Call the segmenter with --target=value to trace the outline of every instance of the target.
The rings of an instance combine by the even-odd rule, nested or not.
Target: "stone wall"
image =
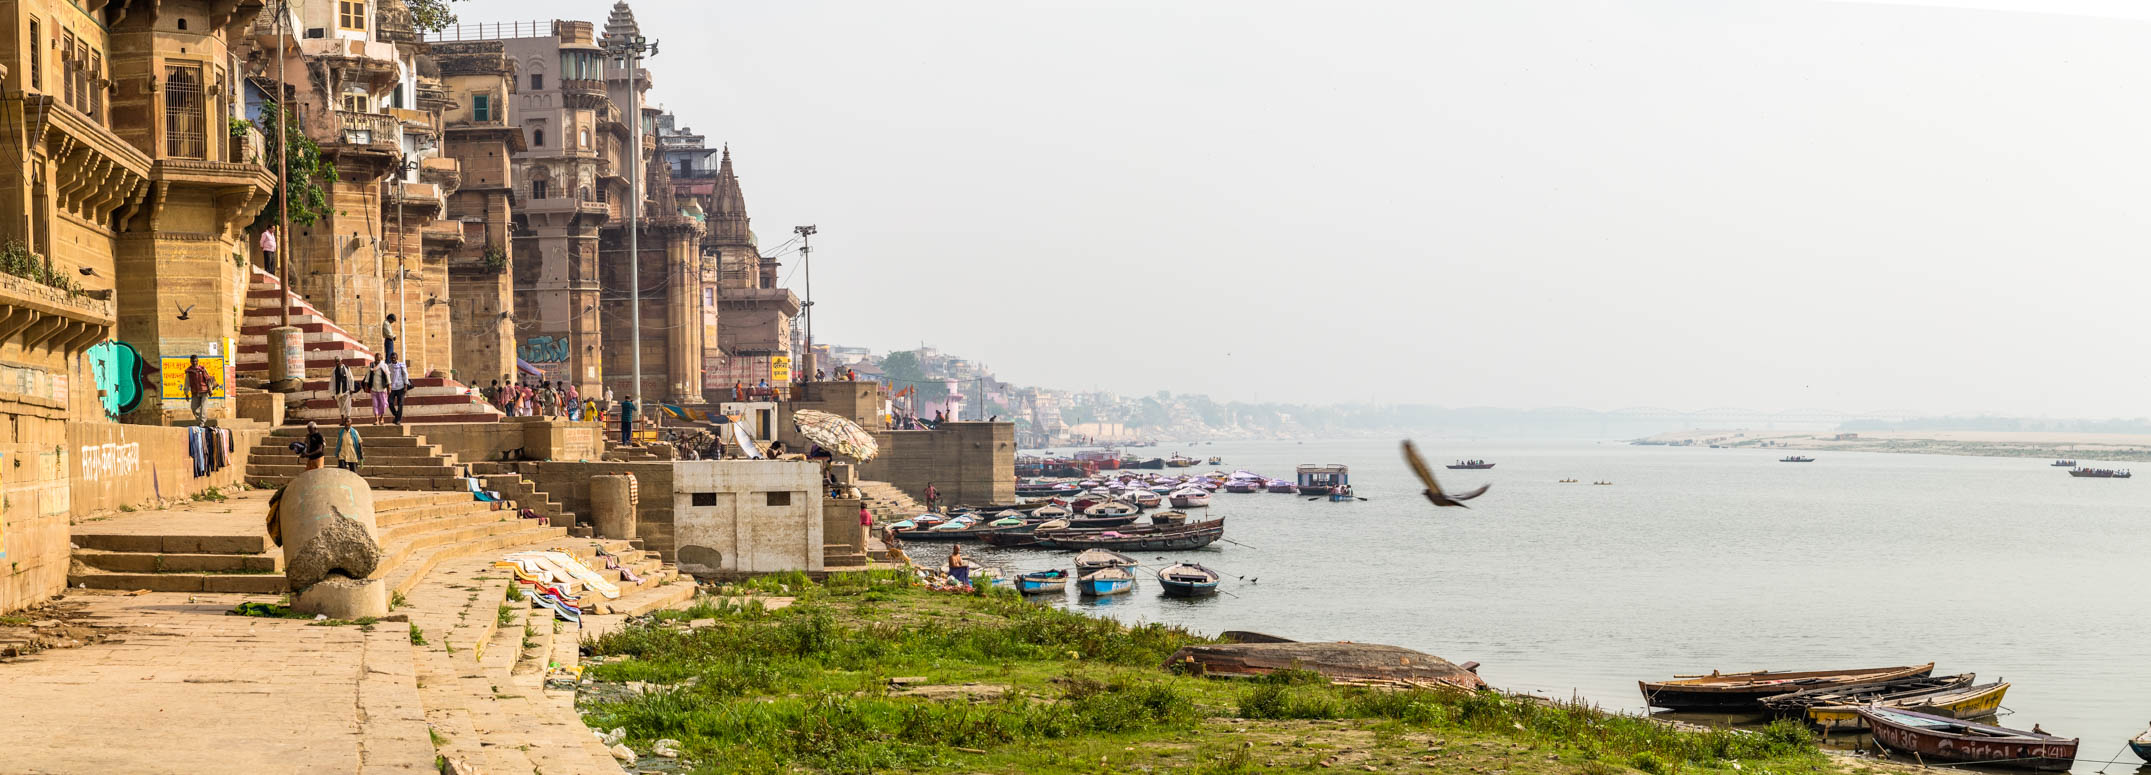
[[[671,496],[676,557],[682,572],[702,576],[724,576],[797,570],[819,571],[824,569],[825,512],[819,465],[803,461],[689,461],[677,463]],[[663,497],[647,488],[643,490],[645,509],[652,497]]]
[[[927,484],[935,484],[944,505],[1000,505],[1015,502],[1013,423],[947,422],[939,430],[899,430],[871,432],[880,448],[879,456],[858,468],[859,479],[888,482],[915,498],[923,499]]]
[[[0,423],[0,506],[0,613],[12,611],[63,591],[70,559],[70,523],[75,518],[164,499],[182,499],[213,486],[231,492],[243,481],[245,454],[264,431],[234,431],[232,465],[207,477],[193,477],[185,428],[67,421],[13,413],[10,422]]]
[[[673,502],[669,495],[673,488],[673,461],[622,462],[593,460],[589,462],[549,462],[538,465],[536,474],[527,476],[567,511],[576,514],[588,525],[594,514],[590,499],[590,478],[602,474],[633,474],[638,480],[639,506],[637,518],[637,536],[645,541],[646,549],[659,552],[668,562],[674,559]]]
[[[410,425],[412,431],[446,452],[456,454],[460,462],[484,462],[500,460],[503,452],[521,449],[525,459],[571,461],[600,459],[603,453],[602,430],[597,423],[515,417],[495,423],[435,423]]]

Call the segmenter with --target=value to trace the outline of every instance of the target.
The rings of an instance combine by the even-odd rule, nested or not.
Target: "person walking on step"
[[[198,426],[206,425],[206,402],[216,387],[207,370],[200,362],[198,356],[189,355],[189,365],[184,373],[184,387],[190,408]]]
[[[388,414],[388,376],[383,362],[377,357],[359,383],[359,387],[369,393],[372,410],[372,424],[380,424]]]
[[[351,396],[355,391],[353,376],[345,363],[340,358],[336,363],[332,373],[331,390],[336,402],[341,420],[348,426],[351,417]]]
[[[381,326],[382,341],[386,359],[391,363],[400,363],[396,346],[397,342],[396,329],[397,316],[393,314],[387,314]]]
[[[388,366],[388,394],[389,410],[396,425],[403,424],[405,400],[410,387],[407,362],[403,361],[391,361]]]
[[[325,443],[317,423],[310,420],[307,424],[307,433],[303,441],[298,443],[296,450],[304,466],[304,470],[313,470],[321,468],[323,459],[325,455]]]
[[[633,443],[633,431],[637,408],[637,404],[633,395],[627,395],[620,401],[620,413],[621,445],[629,445]]]
[[[335,455],[338,467],[352,472],[357,473],[363,460],[362,438],[348,417],[342,420],[338,436]]]

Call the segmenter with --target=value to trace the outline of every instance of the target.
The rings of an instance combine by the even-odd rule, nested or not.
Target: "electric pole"
[[[811,289],[811,236],[817,233],[817,228],[813,224],[794,227],[802,242],[801,251],[805,280],[806,299],[803,304],[806,327],[806,350],[800,375],[811,375],[816,366],[813,329],[813,301]]]
[[[279,166],[279,224],[277,228],[277,265],[275,270],[279,288],[277,302],[280,309],[280,324],[269,333],[270,390],[284,393],[297,392],[304,382],[305,369],[302,333],[291,325],[290,312],[289,267],[295,247],[289,241],[289,201],[291,190],[288,169],[288,144],[291,134],[290,120],[296,116],[287,106],[286,61],[288,57],[288,6],[280,0],[276,7],[278,45],[277,58],[277,93],[273,104],[278,113],[275,124]],[[227,357],[237,360],[237,353],[227,353]]]

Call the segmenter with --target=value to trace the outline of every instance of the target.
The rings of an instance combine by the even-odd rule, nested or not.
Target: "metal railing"
[[[424,37],[427,42],[479,41],[537,37],[550,37],[555,35],[554,22],[550,20],[460,24],[438,31],[427,33]]]

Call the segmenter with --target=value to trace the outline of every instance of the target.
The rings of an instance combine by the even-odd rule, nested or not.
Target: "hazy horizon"
[[[715,145],[729,142],[765,251],[815,222],[818,341],[886,350],[929,344],[982,361],[1010,382],[1074,389],[1207,394],[1221,401],[1528,407],[1816,408],[2071,417],[2151,415],[2133,393],[2151,367],[2116,351],[2147,274],[2128,238],[2151,232],[2135,181],[2151,174],[2151,104],[2137,98],[2151,65],[2151,8],[2106,0],[1855,3],[1826,0],[1434,3],[1146,2],[804,2],[728,5],[645,0],[632,5],[646,34],[662,41],[652,97]],[[611,2],[457,2],[465,23],[568,17],[603,22]],[[804,290],[794,254],[784,257],[790,286]]]

